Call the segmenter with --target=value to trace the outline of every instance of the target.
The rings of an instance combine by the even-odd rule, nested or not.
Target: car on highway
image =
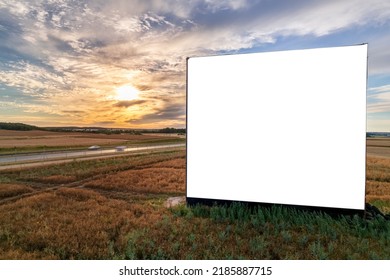
[[[115,150],[118,152],[122,152],[126,150],[127,146],[118,146],[114,148],[116,149]]]
[[[91,146],[87,149],[90,150],[99,150],[100,148],[100,146],[94,145],[92,146]]]

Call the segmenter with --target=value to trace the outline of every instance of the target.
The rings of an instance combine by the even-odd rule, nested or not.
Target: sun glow
[[[139,96],[139,90],[134,87],[130,85],[125,85],[116,89],[116,91],[117,95],[116,95],[115,99],[121,101],[127,101],[137,99]]]

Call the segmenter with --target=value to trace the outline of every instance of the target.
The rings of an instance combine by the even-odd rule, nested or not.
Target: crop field
[[[93,145],[108,146],[108,147],[120,145],[133,146],[157,144],[164,144],[184,142],[185,140],[179,137],[174,137],[162,134],[155,135],[151,134],[145,135],[121,134],[109,134],[77,132],[67,132],[35,131],[23,131],[1,130],[0,128],[0,154],[5,153],[31,152],[53,150],[64,150],[86,148]]]
[[[386,137],[375,137],[371,138],[367,138],[366,144],[367,150],[367,156],[369,157],[373,157],[390,158],[390,138]]]
[[[40,168],[34,168],[0,172],[0,259],[7,259],[390,259],[390,222],[381,217],[367,220],[357,216],[331,217],[322,213],[300,211],[282,207],[262,208],[247,208],[241,204],[208,207],[204,206],[188,207],[182,204],[167,209],[165,203],[169,197],[185,196],[185,172],[186,164],[184,147],[176,149],[129,155],[121,157],[72,162]],[[390,159],[369,157],[367,161],[367,201],[376,206],[385,213],[390,213]]]

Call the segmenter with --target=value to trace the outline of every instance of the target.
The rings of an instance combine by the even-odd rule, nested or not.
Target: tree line
[[[0,122],[0,129],[9,130],[30,131],[28,130],[43,130],[43,129],[36,126],[29,125],[22,123],[16,123],[4,122]]]

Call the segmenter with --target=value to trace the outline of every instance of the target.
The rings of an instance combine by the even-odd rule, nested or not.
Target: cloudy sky
[[[369,67],[367,109],[367,131],[390,131],[390,1],[378,0],[219,0],[138,0],[27,0],[23,1],[0,0],[0,121],[21,122],[42,126],[64,126],[68,125],[142,128],[185,127],[185,61],[188,56],[235,53],[259,52],[369,43]]]

